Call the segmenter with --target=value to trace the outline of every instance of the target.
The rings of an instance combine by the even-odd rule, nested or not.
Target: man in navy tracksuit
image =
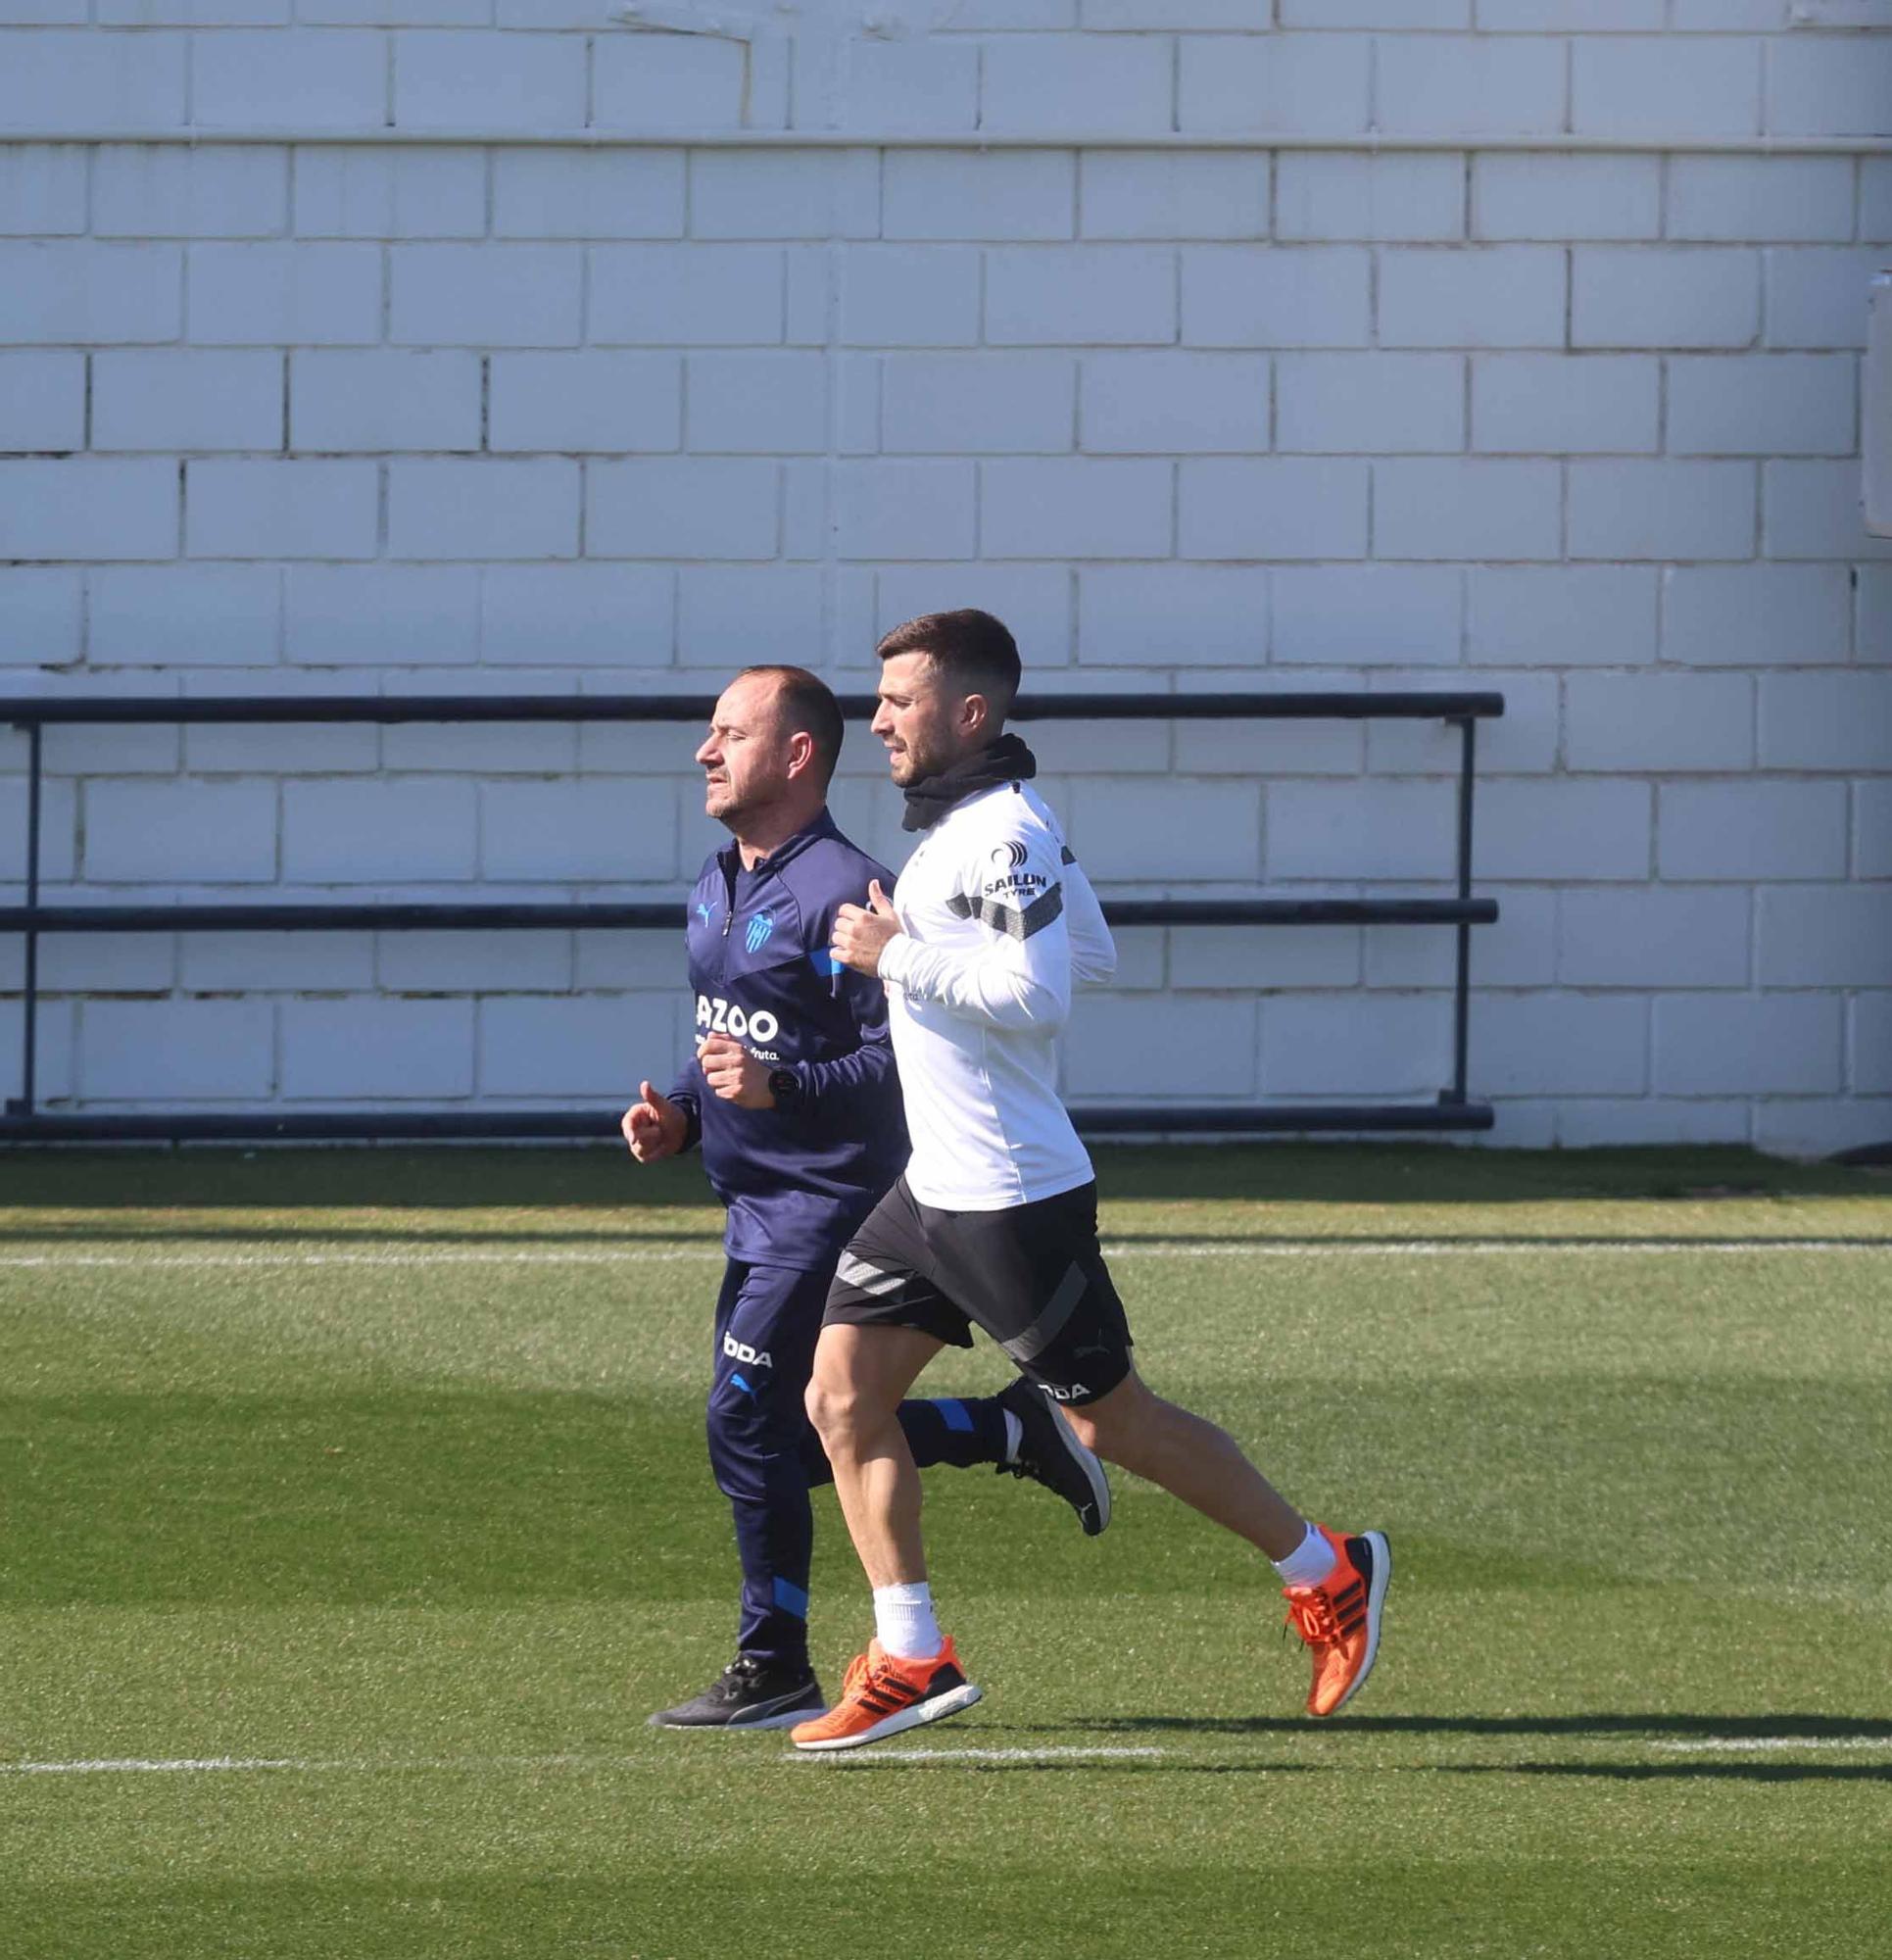
[[[646,1162],[701,1144],[710,1184],[728,1207],[726,1271],[717,1303],[707,1428],[712,1468],[733,1508],[744,1579],[736,1659],[705,1691],[651,1719],[663,1727],[781,1727],[824,1706],[808,1658],[806,1622],[813,1521],[808,1491],[833,1477],[802,1404],[838,1254],[907,1161],[908,1145],[881,983],[838,963],[829,953],[836,912],[893,875],[841,835],[824,804],[843,730],[840,710],[827,686],[799,667],[756,667],[742,672],[721,697],[697,760],[706,769],[705,810],[732,830],[733,843],[709,858],[691,896],[686,931],[698,1051],[666,1097],[646,1081],[621,1126],[635,1157]],[[1108,1520],[1109,1494],[1100,1469],[1043,1398],[1021,1380],[995,1397],[905,1401],[899,1418],[918,1465],[991,1463],[1057,1491],[1093,1534]]]

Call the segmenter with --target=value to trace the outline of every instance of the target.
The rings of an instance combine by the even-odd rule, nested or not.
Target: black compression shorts
[[[1095,1182],[1035,1202],[993,1211],[947,1211],[917,1201],[902,1176],[881,1200],[843,1252],[828,1298],[823,1323],[912,1327],[952,1346],[970,1347],[972,1324],[981,1327],[1033,1382],[1057,1402],[1078,1405],[1096,1400],[1126,1379],[1132,1344],[1124,1309],[1097,1244]]]

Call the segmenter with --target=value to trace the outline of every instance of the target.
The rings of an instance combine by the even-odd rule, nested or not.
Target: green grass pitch
[[[927,1512],[936,1593],[986,1701],[964,1718],[854,1756],[796,1760],[784,1739],[651,1732],[646,1712],[703,1684],[731,1653],[735,1588],[729,1522],[707,1475],[700,1421],[720,1229],[693,1163],[641,1172],[606,1152],[0,1155],[0,1954],[145,1960],[564,1956],[1166,1960],[1172,1955],[1868,1955],[1892,1946],[1892,1183],[1862,1171],[1787,1167],[1735,1152],[1511,1156],[1420,1148],[1103,1152],[1104,1231],[1150,1382],[1228,1425],[1291,1495],[1334,1523],[1384,1527],[1397,1561],[1380,1673],[1345,1717],[1304,1720],[1305,1669],[1265,1564],[1156,1491],[1120,1479],[1112,1529],[1091,1542],[1047,1494],[988,1473],[932,1472]],[[869,1629],[864,1591],[831,1496],[819,1498],[813,1646],[830,1689]],[[936,1368],[938,1390],[979,1392],[1004,1377],[989,1346]]]

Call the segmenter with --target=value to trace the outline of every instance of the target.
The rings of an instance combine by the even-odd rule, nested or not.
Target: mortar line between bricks
[[[105,128],[0,128],[0,148],[124,145],[203,148],[266,146],[566,149],[832,150],[874,149],[999,153],[1043,150],[1061,151],[1399,154],[1587,154],[1646,156],[1892,156],[1892,135],[1633,135],[1368,132],[1333,135],[1281,131],[1016,133],[800,130],[637,130],[577,128],[538,131],[464,128],[303,128],[285,124],[279,127],[230,125]]]

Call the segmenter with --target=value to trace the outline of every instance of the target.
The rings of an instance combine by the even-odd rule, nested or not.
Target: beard
[[[705,783],[704,813],[710,817],[732,827],[750,813],[752,802],[741,794],[727,779]]]
[[[890,773],[893,783],[902,788],[940,773],[950,765],[951,758],[932,743],[908,741],[900,751],[889,751]]]

